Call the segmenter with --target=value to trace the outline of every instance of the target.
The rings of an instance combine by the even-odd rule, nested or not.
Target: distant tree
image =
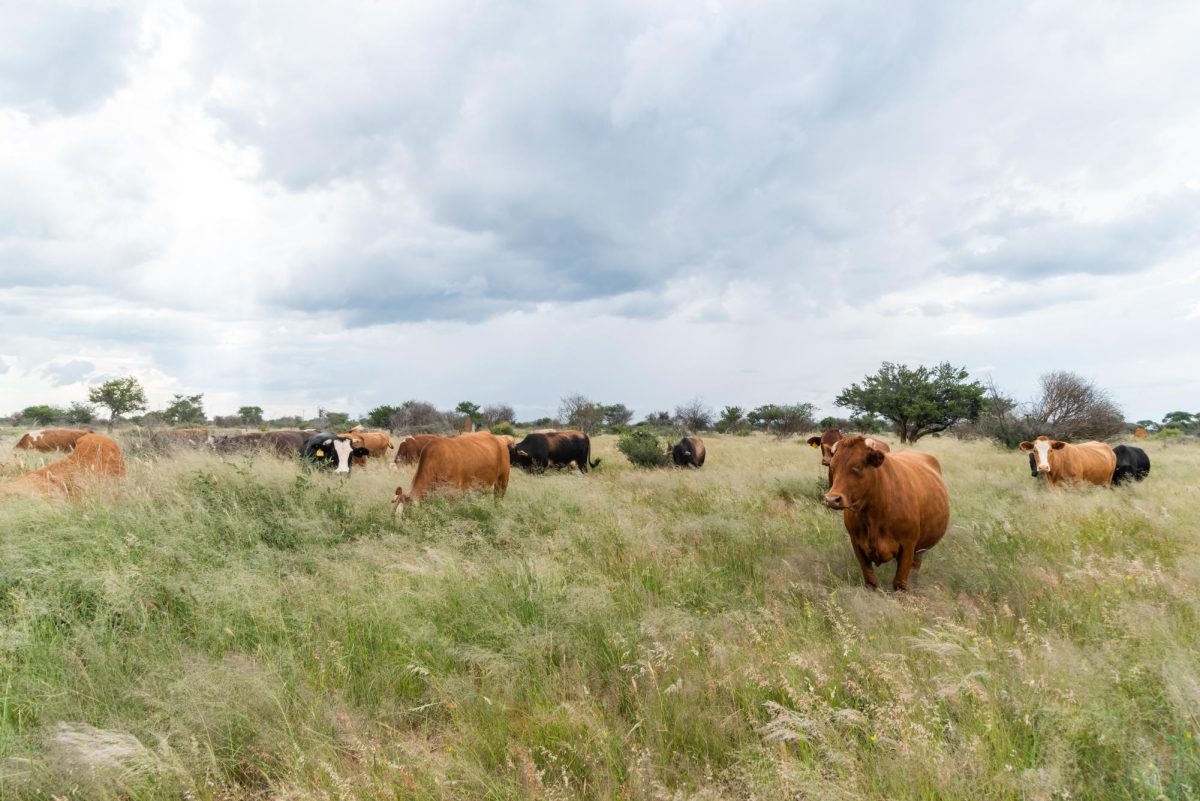
[[[745,424],[743,407],[737,406],[726,406],[721,410],[719,418],[713,427],[719,432],[724,433],[736,431]]]
[[[753,428],[773,433],[780,436],[786,436],[810,430],[815,426],[814,416],[815,408],[810,402],[784,405],[769,404],[758,407],[747,414],[747,420]]]
[[[865,377],[861,385],[853,384],[841,392],[834,401],[836,405],[853,409],[861,413],[874,413],[892,421],[903,443],[913,443],[928,434],[940,432],[961,420],[976,420],[983,407],[984,388],[978,381],[968,381],[968,372],[945,361],[932,368],[921,366],[911,370],[907,365],[885,362],[876,373]]]
[[[482,421],[482,416],[481,409],[479,405],[469,401],[462,401],[456,406],[454,411],[470,419],[474,426],[478,426]]]
[[[672,419],[670,414],[666,410],[649,413],[640,425],[644,425],[659,428],[667,428],[672,427]]]
[[[867,434],[880,434],[887,430],[887,421],[875,414],[869,413],[857,414],[850,415],[848,429],[858,431]]]
[[[109,409],[108,429],[111,431],[114,425],[121,415],[146,409],[147,403],[144,389],[133,376],[109,380],[89,389],[88,400],[92,403]]]
[[[368,425],[374,428],[391,428],[393,420],[401,408],[389,405],[380,405],[367,412],[365,419]]]
[[[323,410],[322,418],[325,422],[325,426],[331,430],[344,431],[348,429],[352,424],[352,420],[349,413]]]
[[[979,434],[992,438],[1011,448],[1017,447],[1020,442],[1034,438],[1039,434],[1034,430],[1038,427],[1030,420],[1028,413],[1018,402],[1002,393],[990,378],[986,385],[983,405],[975,426]]]
[[[278,417],[267,421],[268,427],[273,428],[295,429],[301,427],[302,420],[299,416],[289,415]],[[241,421],[240,414],[237,419]],[[217,420],[214,417],[214,423]]]
[[[633,418],[634,412],[623,404],[607,404],[599,406],[602,417],[602,423],[605,428],[610,428],[627,426]]]
[[[1188,431],[1196,427],[1200,422],[1197,415],[1183,411],[1174,411],[1165,415],[1159,428],[1171,428],[1178,429],[1182,431]]]
[[[1159,429],[1159,423],[1152,420],[1140,420],[1135,423],[1135,427],[1140,427],[1144,429],[1149,433],[1156,433]]]
[[[674,421],[679,428],[689,432],[705,431],[712,427],[713,413],[711,409],[704,404],[700,398],[697,397],[686,403],[676,407]]]
[[[19,417],[22,420],[40,426],[44,426],[56,421],[63,420],[67,415],[66,411],[58,407],[42,404],[27,407],[20,412]]]
[[[565,421],[567,426],[591,434],[595,433],[601,426],[603,418],[603,410],[597,403],[580,394],[573,394],[560,399],[559,417]]]
[[[161,413],[161,417],[168,425],[189,424],[203,424],[206,418],[202,401],[203,393],[194,395],[187,395],[175,394],[172,400]]]
[[[245,426],[240,415],[215,415],[212,419],[212,425],[217,428],[237,428]],[[289,428],[297,426],[282,425],[274,427]],[[298,424],[298,418],[295,418]]]
[[[67,423],[80,424],[87,424],[92,422],[95,418],[95,410],[91,405],[80,402],[73,402],[66,411],[65,419]]]
[[[1057,371],[1043,375],[1040,379],[1041,394],[1031,402],[1027,415],[1028,431],[1031,435],[1045,434],[1067,441],[1105,439],[1116,436],[1124,431],[1124,416],[1107,391],[1100,388],[1087,379],[1067,371]]]
[[[263,423],[263,409],[258,406],[244,406],[239,408],[237,414],[244,426],[254,426]]]
[[[451,427],[445,415],[432,404],[427,402],[415,400],[409,400],[402,403],[392,420],[390,428],[395,431],[411,434],[418,433],[444,433],[449,431]]]
[[[484,407],[480,414],[480,421],[483,426],[489,428],[506,421],[511,422],[515,419],[515,412],[511,406],[503,403],[497,404],[490,404]]]

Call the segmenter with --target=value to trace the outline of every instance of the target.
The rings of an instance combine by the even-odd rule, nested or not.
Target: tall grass
[[[0,507],[0,797],[6,798],[690,798],[1192,798],[1200,794],[1200,634],[1200,447],[1150,444],[1153,474],[1141,485],[1053,492],[1029,477],[1025,456],[980,443],[922,440],[942,461],[953,505],[951,531],[931,553],[906,597],[865,590],[839,516],[820,506],[823,470],[815,453],[795,441],[713,436],[705,469],[648,471],[627,468],[610,437],[593,442],[604,467],[588,475],[515,476],[499,508],[486,496],[434,500],[395,522],[388,507],[393,487],[413,473],[372,467],[343,480],[270,458],[219,460],[202,452],[134,456],[124,486],[71,504],[8,499]]]

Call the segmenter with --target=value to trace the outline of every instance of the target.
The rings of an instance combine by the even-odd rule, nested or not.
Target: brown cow
[[[361,426],[356,426],[347,433],[336,435],[349,438],[354,448],[366,448],[369,452],[369,456],[375,458],[385,457],[392,445],[389,435],[384,432],[369,432],[363,431]],[[365,465],[367,461],[367,456],[354,456],[351,460],[354,465]]]
[[[1133,435],[1135,439],[1145,439],[1149,436],[1148,431],[1142,427],[1138,427],[1134,430]]]
[[[393,500],[394,514],[401,514],[406,503],[417,504],[424,497],[437,488],[446,487],[461,491],[477,488],[492,488],[496,503],[504,496],[510,476],[509,449],[496,437],[485,431],[453,437],[437,438],[430,442],[421,450],[419,463],[413,480],[411,492],[407,494],[398,485]]]
[[[100,478],[124,476],[125,472],[124,461],[120,449],[113,440],[103,435],[91,433],[79,438],[69,456],[40,469],[23,475],[8,483],[0,485],[0,494],[9,495],[48,496],[63,495],[77,497],[86,485]]]
[[[898,562],[892,589],[907,592],[910,570],[920,568],[923,552],[937,544],[945,534],[949,520],[949,499],[938,460],[930,454],[914,451],[891,453],[876,449],[862,436],[856,435],[840,441],[832,458],[833,485],[823,499],[828,507],[844,511],[844,522],[867,587],[878,588],[874,567],[894,560]]]
[[[438,434],[415,434],[407,437],[399,443],[393,465],[417,463],[422,449],[429,443],[440,438]]]
[[[27,432],[15,445],[14,449],[34,450],[46,452],[57,451],[69,452],[74,449],[78,440],[85,435],[95,433],[93,429],[52,428]]]
[[[1019,444],[1022,450],[1031,452],[1036,457],[1038,473],[1045,475],[1052,486],[1065,483],[1088,482],[1102,486],[1110,485],[1117,463],[1116,456],[1111,447],[1100,441],[1091,441],[1074,445],[1042,435],[1032,442],[1024,441]]]
[[[204,428],[186,428],[184,429],[165,429],[153,432],[150,438],[152,443],[160,447],[168,447],[182,445],[197,447],[204,445],[209,439],[209,431]]]
[[[829,467],[831,463],[834,449],[837,443],[843,439],[839,429],[827,429],[819,436],[810,437],[807,442],[812,448],[820,448],[822,457],[822,465]],[[890,452],[889,445],[881,440],[871,438],[870,443],[874,449],[886,453]]]

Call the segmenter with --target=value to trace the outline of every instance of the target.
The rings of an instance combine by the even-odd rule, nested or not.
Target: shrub
[[[618,450],[625,455],[630,462],[639,467],[660,467],[668,465],[671,460],[665,451],[665,447],[653,433],[644,429],[637,429],[620,436],[617,445]]]
[[[493,425],[490,429],[490,433],[498,435],[508,435],[515,436],[516,431],[512,423],[506,420]]]

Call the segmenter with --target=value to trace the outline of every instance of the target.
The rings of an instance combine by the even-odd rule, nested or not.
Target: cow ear
[[[813,448],[818,448],[821,441],[819,437],[813,436],[808,439],[807,442],[808,445]]]
[[[1019,445],[1019,449],[1026,451],[1032,451],[1034,446],[1031,442],[1027,441],[1022,441]]]
[[[1055,450],[1059,450],[1063,448],[1067,443],[1060,441],[1055,441],[1051,444],[1051,448]]]
[[[520,456],[527,457],[529,456],[529,454],[523,450],[519,449],[515,449],[515,454]]]
[[[867,465],[871,467],[878,467],[885,461],[885,453],[872,449],[868,451],[866,459]]]
[[[331,438],[326,438],[321,444],[325,446],[329,446],[333,443],[333,439]]]

